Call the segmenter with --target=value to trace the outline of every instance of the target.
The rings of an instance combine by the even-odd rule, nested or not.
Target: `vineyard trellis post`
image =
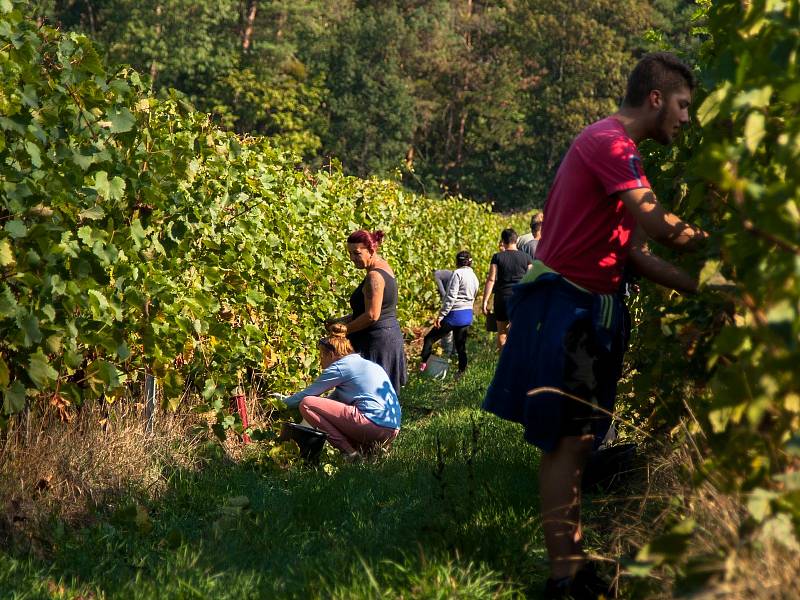
[[[157,382],[155,377],[148,373],[145,376],[145,403],[146,425],[146,434],[152,434],[154,429],[155,416],[157,404]]]

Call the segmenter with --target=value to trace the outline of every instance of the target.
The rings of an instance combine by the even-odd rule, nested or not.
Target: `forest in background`
[[[30,7],[39,22],[86,34],[99,45],[107,64],[129,64],[148,77],[156,95],[176,94],[235,133],[267,136],[315,169],[339,162],[346,174],[397,178],[411,190],[431,196],[458,194],[508,210],[541,207],[554,172],[571,139],[587,124],[613,111],[623,95],[626,75],[640,54],[661,47],[678,48],[689,57],[697,43],[692,20],[698,5],[692,0],[489,0],[394,0],[329,2],[322,0],[31,0]]]

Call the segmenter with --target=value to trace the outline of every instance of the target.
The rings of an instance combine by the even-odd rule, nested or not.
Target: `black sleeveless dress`
[[[377,269],[378,273],[383,277],[385,284],[380,316],[378,320],[366,329],[351,333],[347,335],[355,350],[364,358],[380,365],[386,372],[395,390],[399,395],[400,387],[407,382],[407,368],[403,337],[397,319],[397,310],[398,292],[396,279],[383,270]],[[366,304],[363,291],[366,280],[366,276],[350,297],[349,301],[353,319],[366,312]]]

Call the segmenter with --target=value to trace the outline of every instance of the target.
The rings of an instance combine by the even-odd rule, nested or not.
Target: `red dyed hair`
[[[348,236],[347,243],[362,243],[368,250],[373,251],[381,244],[384,237],[384,232],[380,230],[372,232],[363,229],[355,231]]]

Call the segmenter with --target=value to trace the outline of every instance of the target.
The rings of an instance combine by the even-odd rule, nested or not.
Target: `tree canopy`
[[[686,43],[694,2],[687,0],[577,0],[438,0],[348,1],[331,3],[314,0],[35,0],[30,4],[40,21],[88,34],[104,50],[106,61],[129,64],[148,76],[155,91],[165,96],[174,88],[198,109],[212,114],[219,124],[241,134],[267,135],[314,167],[338,161],[346,172],[361,176],[399,174],[406,187],[429,194],[459,193],[502,209],[540,206],[556,168],[572,137],[584,126],[614,110],[623,92],[625,75],[639,55],[664,39]],[[650,28],[658,29],[660,37],[644,35]]]

